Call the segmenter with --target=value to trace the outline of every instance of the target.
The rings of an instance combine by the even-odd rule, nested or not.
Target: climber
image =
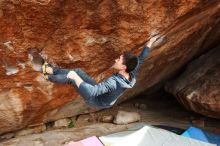
[[[89,76],[82,70],[78,68],[76,69],[63,69],[56,67],[54,67],[46,62],[42,65],[42,69],[43,73],[48,80],[52,82],[60,83],[69,84],[73,85],[82,97],[84,98],[85,102],[91,106],[99,108],[108,108],[114,105],[114,104],[119,97],[126,89],[131,88],[135,85],[136,81],[136,75],[140,67],[144,62],[144,60],[152,49],[152,44],[157,40],[158,36],[157,36],[150,39],[144,46],[143,50],[138,57],[137,57],[131,53],[126,52],[118,58],[116,59],[114,64],[112,67],[118,71],[108,78],[102,82],[98,83]]]

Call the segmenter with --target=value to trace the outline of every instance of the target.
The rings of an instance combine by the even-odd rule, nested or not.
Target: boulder
[[[71,122],[71,120],[67,118],[63,119],[60,119],[54,122],[54,128],[57,128],[68,127]]]
[[[109,76],[112,72],[110,68],[115,58],[119,56],[122,52],[131,50],[131,48],[138,48],[142,43],[147,41],[152,35],[159,34],[165,36],[165,40],[162,46],[151,52],[146,62],[142,67],[137,77],[137,84],[133,89],[129,90],[122,96],[120,101],[126,100],[173,76],[180,69],[191,59],[209,49],[219,41],[220,35],[220,0],[207,1],[195,0],[188,1],[184,0],[175,1],[171,0],[162,0],[158,1],[152,0],[120,0],[116,1],[108,0],[103,1],[99,0],[90,0],[88,1],[76,0],[0,0],[0,7],[0,102],[0,134],[20,129],[29,126],[40,124],[97,110],[87,106],[83,100],[71,85],[54,84],[45,80],[39,70],[38,57],[29,55],[34,51],[42,56],[53,64],[65,68],[74,68],[78,67],[83,69],[97,81],[99,81]],[[141,49],[136,49],[133,53],[138,54]]]
[[[135,112],[120,111],[119,110],[113,122],[116,124],[120,125],[121,124],[127,124],[139,121],[141,118],[140,114]]]
[[[186,69],[184,73],[181,74],[178,78],[171,82],[167,83],[166,88],[166,90],[174,95],[178,100],[181,104],[182,104],[188,109],[206,116],[212,117],[220,119],[220,46],[213,49],[206,54],[203,55],[189,64]]]

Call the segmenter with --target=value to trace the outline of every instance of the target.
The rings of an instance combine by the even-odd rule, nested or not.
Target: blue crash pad
[[[213,144],[217,144],[217,146],[220,146],[220,135],[217,135],[206,131],[198,128],[192,127],[191,127],[185,131],[182,135],[183,136],[199,140],[205,142],[211,143]]]

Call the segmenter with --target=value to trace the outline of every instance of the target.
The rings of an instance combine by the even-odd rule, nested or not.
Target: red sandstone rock
[[[206,1],[198,0],[192,0],[188,1],[184,0],[175,1],[171,0],[162,0],[158,1],[150,0],[120,0],[116,1],[106,0],[102,1],[98,0],[81,1],[71,0],[0,0],[0,7],[0,82],[0,134],[6,132],[16,130],[28,126],[75,115],[91,110],[83,101],[71,86],[67,85],[54,84],[46,81],[39,72],[36,71],[36,66],[28,53],[34,48],[52,63],[62,67],[70,68],[79,67],[83,69],[98,81],[106,77],[111,73],[110,68],[114,59],[124,51],[138,46],[145,41],[151,36],[157,33],[165,35],[167,39],[164,45],[151,53],[139,73],[136,86],[132,89],[127,91],[120,99],[125,100],[170,77],[191,59],[195,56],[210,48],[211,44],[215,43],[219,40],[220,32],[220,25],[219,21],[220,15],[220,4],[219,0]]]
[[[186,108],[196,112],[207,116],[214,117],[220,119],[220,46],[219,46],[208,53],[202,56],[191,63],[188,66],[186,70],[182,75],[172,82],[168,83],[166,87],[167,90],[176,96],[179,102],[183,104]]]

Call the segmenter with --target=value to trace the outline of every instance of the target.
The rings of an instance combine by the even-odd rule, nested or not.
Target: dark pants
[[[82,70],[80,68],[72,69],[65,69],[55,68],[54,66],[53,70],[53,74],[48,76],[48,80],[52,82],[58,83],[69,84],[73,85],[83,98],[84,98],[85,102],[93,106],[98,106],[97,98],[95,97],[87,96],[90,89],[89,89],[91,85],[95,85],[97,84],[95,80],[94,80]],[[67,78],[67,75],[70,71],[74,71],[81,77],[84,82],[83,86],[85,86],[86,87],[78,88],[76,85],[75,81],[73,79]]]
[[[94,80],[82,70],[80,68],[72,69],[67,69],[53,68],[53,74],[48,76],[48,79],[53,82],[60,83],[64,83],[73,84],[74,86],[76,85],[74,80],[67,78],[67,74],[71,71],[75,71],[82,79],[84,81],[92,85],[96,85],[97,84],[95,80]]]

